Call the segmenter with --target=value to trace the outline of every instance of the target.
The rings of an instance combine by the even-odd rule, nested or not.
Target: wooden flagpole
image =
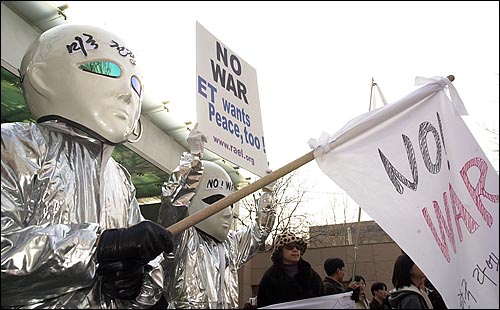
[[[215,214],[230,205],[275,181],[278,179],[295,170],[314,159],[314,150],[312,150],[299,158],[274,171],[243,188],[233,193],[202,210],[198,211],[191,215],[172,225],[166,228],[174,235],[176,235],[188,228]],[[447,77],[452,82],[455,78],[451,75]]]
[[[264,187],[291,172],[295,170],[314,159],[314,149],[312,151],[276,170],[270,173],[256,181],[229,195],[204,209],[200,210],[167,228],[173,235],[177,235],[184,230],[198,223],[212,215],[222,210],[228,206]]]

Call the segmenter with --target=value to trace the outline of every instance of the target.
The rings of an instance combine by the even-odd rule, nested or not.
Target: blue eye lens
[[[79,68],[85,71],[92,73],[111,77],[116,78],[121,76],[121,71],[120,67],[116,64],[112,62],[104,61],[96,61],[92,62],[89,62],[79,65]]]
[[[142,94],[142,85],[140,81],[136,76],[132,76],[131,79],[131,83],[132,87],[136,93],[137,93],[140,98]]]

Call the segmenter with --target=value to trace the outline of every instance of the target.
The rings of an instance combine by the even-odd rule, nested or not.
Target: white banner
[[[470,132],[460,115],[467,113],[453,85],[445,77],[433,80],[397,102],[382,107],[352,120],[333,136],[322,135],[319,141],[311,141],[311,146],[315,148],[315,159],[322,171],[351,196],[416,263],[440,292],[449,308],[499,308],[499,274],[498,270],[499,244],[499,176]],[[446,94],[447,87],[452,100]]]
[[[197,22],[196,27],[196,52],[197,56],[196,67],[197,75],[196,79],[197,119],[200,130],[204,133],[208,140],[205,147],[226,159],[259,176],[264,176],[268,167],[261,115],[256,72],[255,69],[234,53]]]
[[[332,295],[323,296],[314,298],[305,299],[277,304],[272,305],[260,308],[258,309],[355,309],[355,302],[351,299],[352,291],[350,292]]]

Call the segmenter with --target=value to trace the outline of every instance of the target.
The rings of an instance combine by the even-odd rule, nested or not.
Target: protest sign
[[[264,176],[268,167],[259,100],[256,70],[204,28],[201,24],[197,23],[196,34],[197,73],[196,78],[196,88],[197,118],[200,130],[204,133],[208,140],[205,147],[224,158],[259,176]]]

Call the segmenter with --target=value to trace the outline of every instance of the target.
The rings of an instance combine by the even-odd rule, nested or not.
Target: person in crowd
[[[248,225],[236,230],[229,229],[233,218],[232,205],[185,230],[175,238],[174,249],[175,255],[167,258],[164,263],[167,279],[165,285],[165,298],[170,308],[190,308],[231,309],[238,308],[238,269],[258,253],[260,246],[264,244],[274,224],[275,219],[274,206],[274,196],[271,183],[259,199],[257,217]],[[213,162],[202,160],[206,137],[195,125],[187,140],[192,152],[183,154],[180,165],[173,173],[162,189],[162,200],[159,212],[158,222],[166,228],[189,215],[202,210],[233,192],[234,186],[228,173],[219,165]]]
[[[391,307],[388,301],[388,296],[387,287],[385,283],[381,282],[376,282],[372,284],[371,289],[372,296],[373,296],[372,300],[369,304],[369,308],[372,309],[391,309]]]
[[[133,53],[119,37],[99,27],[85,25],[65,24],[46,30],[31,45],[22,59],[20,73],[23,96],[36,122],[1,124],[1,230],[2,244],[1,267],[1,308],[143,308],[153,306],[161,297],[163,284],[160,262],[164,252],[170,252],[173,245],[172,235],[159,224],[143,220],[129,173],[111,157],[114,147],[128,140],[139,121],[143,91],[140,71]]]
[[[355,294],[353,293],[354,298],[353,298],[355,301],[356,309],[369,309],[369,304],[367,298],[365,294],[366,282],[363,276],[359,275],[354,275],[354,280],[352,279],[349,280],[350,283],[358,283],[359,285],[357,289],[354,290],[359,292]]]
[[[338,294],[350,291],[354,291],[353,294],[353,299],[357,299],[357,295],[359,294],[359,289],[360,284],[355,282],[350,282],[347,288],[345,290],[343,285],[343,281],[346,271],[345,262],[340,258],[327,258],[324,263],[324,268],[326,275],[323,281],[325,295],[331,295]]]
[[[301,238],[290,232],[286,232],[277,236],[275,241],[274,248],[271,258],[273,264],[264,274],[259,284],[257,298],[257,304],[258,308],[274,304],[303,299],[324,296],[324,290],[322,280],[318,273],[313,270],[309,262],[302,258],[307,248],[306,242]]]
[[[424,274],[420,269],[407,254],[401,254],[396,260],[394,266],[392,281],[394,288],[389,294],[389,301],[392,307],[396,309],[433,309],[433,306],[427,294],[426,290],[422,288],[426,279]]]

